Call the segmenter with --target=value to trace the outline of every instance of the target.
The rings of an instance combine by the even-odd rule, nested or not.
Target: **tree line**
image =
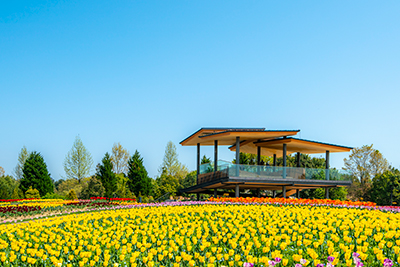
[[[94,175],[89,175],[93,165],[93,159],[78,135],[75,140],[71,149],[66,156],[64,162],[65,177],[55,182],[51,177],[43,157],[38,151],[29,152],[26,147],[22,148],[18,158],[18,163],[12,176],[4,174],[4,170],[0,167],[0,199],[42,198],[85,199],[97,197],[143,198],[144,201],[151,201],[165,195],[176,195],[181,187],[194,185],[196,174],[189,173],[188,168],[179,162],[175,146],[172,142],[168,142],[163,160],[159,170],[159,176],[154,179],[150,178],[144,164],[144,159],[137,150],[132,155],[119,143],[114,144],[111,153],[106,152],[100,163],[96,166]]]
[[[172,142],[168,142],[158,176],[154,179],[149,177],[144,164],[144,159],[137,150],[132,155],[118,143],[114,144],[110,153],[106,152],[101,162],[97,164],[94,175],[89,174],[94,162],[78,135],[71,149],[65,157],[64,164],[65,177],[57,181],[52,179],[42,155],[37,151],[29,152],[25,146],[20,151],[17,164],[12,175],[5,175],[4,170],[0,166],[0,199],[13,199],[39,197],[46,198],[52,198],[87,199],[91,197],[110,197],[133,198],[142,197],[144,201],[151,201],[166,196],[180,195],[179,190],[196,184],[196,171],[189,172],[188,168],[179,162],[175,146]],[[330,197],[334,199],[366,200],[375,202],[379,205],[391,205],[400,203],[400,171],[389,164],[380,152],[371,145],[367,145],[353,149],[349,157],[344,160],[344,169],[348,171],[352,180],[352,185],[349,187],[329,188]],[[325,159],[301,154],[301,168],[325,169]],[[325,194],[324,189],[319,188],[300,191],[300,198],[324,198]],[[256,165],[256,155],[244,153],[240,153],[240,164]],[[293,167],[298,166],[296,156],[287,155],[287,167]],[[272,166],[274,158],[262,156],[261,160],[262,164]],[[214,168],[211,159],[203,156],[200,164],[209,164],[210,169]],[[277,166],[283,166],[283,158],[277,158]],[[321,176],[314,179],[326,179]]]

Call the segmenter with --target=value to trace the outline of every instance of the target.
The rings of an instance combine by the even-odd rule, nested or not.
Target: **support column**
[[[273,195],[273,198],[276,198],[276,190],[274,190],[272,191]]]
[[[260,189],[257,189],[257,197],[261,197],[261,194]]]
[[[240,155],[240,137],[236,137],[236,177],[239,177],[239,171]]]
[[[298,189],[296,189],[296,198],[299,199],[300,197],[300,190]]]
[[[329,171],[330,163],[329,165],[330,155],[330,151],[326,151],[326,180],[329,180]]]
[[[283,169],[282,176],[285,180],[286,176],[286,160],[287,148],[287,144],[283,144]]]
[[[238,198],[239,196],[239,184],[236,184],[235,189],[235,197]]]
[[[218,171],[217,170],[218,164],[218,140],[215,140],[214,143],[214,172]]]
[[[329,188],[325,188],[325,199],[329,199]]]
[[[273,166],[276,166],[277,164],[277,159],[276,154],[273,154]]]
[[[261,147],[258,146],[257,149],[257,174],[260,175],[260,170],[261,154]]]
[[[215,187],[214,192],[214,198],[217,198],[217,189]]]
[[[198,179],[200,172],[200,143],[197,143],[197,171],[196,184],[199,184],[199,179]]]
[[[299,152],[297,152],[297,167],[300,167],[300,161],[301,153]]]
[[[283,198],[286,198],[286,186],[282,186],[282,192]]]
[[[200,193],[196,193],[197,197],[197,201],[200,201]]]

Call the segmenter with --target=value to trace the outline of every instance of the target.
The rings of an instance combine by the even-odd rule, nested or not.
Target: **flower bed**
[[[4,266],[30,266],[34,264],[42,266],[238,266],[294,266],[362,266],[400,266],[400,213],[384,212],[376,209],[286,204],[282,205],[238,203],[224,204],[213,202],[176,202],[171,205],[161,204],[147,204],[131,206],[141,208],[105,207],[103,211],[76,214],[43,220],[32,221],[28,224],[0,224],[0,260]]]

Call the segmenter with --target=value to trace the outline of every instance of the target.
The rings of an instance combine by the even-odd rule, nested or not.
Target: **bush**
[[[39,191],[37,189],[33,189],[31,186],[25,193],[25,198],[29,199],[31,198],[35,198],[39,199],[40,197]]]
[[[78,198],[74,190],[72,188],[68,194],[67,193],[66,199],[71,200],[73,200],[78,199]]]

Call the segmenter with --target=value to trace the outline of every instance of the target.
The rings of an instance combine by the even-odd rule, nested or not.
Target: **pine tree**
[[[113,169],[113,165],[111,161],[110,154],[106,153],[102,160],[102,164],[99,164],[97,167],[96,178],[100,180],[105,190],[105,196],[108,197],[112,197],[114,192],[117,190],[117,179],[115,175],[112,170]]]
[[[128,164],[128,177],[129,179],[128,184],[130,191],[134,193],[137,196],[139,196],[139,193],[144,196],[148,196],[151,192],[152,187],[151,178],[148,177],[148,174],[143,164],[143,158],[141,158],[139,152],[136,150],[133,156],[129,159]]]
[[[20,188],[24,193],[31,187],[32,187],[38,190],[40,195],[43,196],[49,193],[54,193],[54,188],[53,183],[48,172],[46,163],[44,161],[43,157],[37,152],[32,152],[26,160],[23,167],[23,176],[20,182]]]

